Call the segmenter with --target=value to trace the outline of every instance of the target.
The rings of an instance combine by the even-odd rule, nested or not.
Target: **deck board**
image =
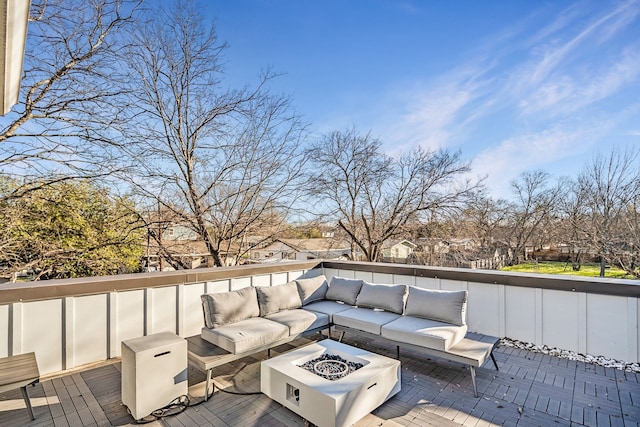
[[[640,375],[628,373],[506,347],[499,347],[494,351],[501,371],[495,371],[490,360],[477,370],[479,398],[474,398],[470,375],[464,365],[406,350],[401,352],[402,372],[402,391],[358,422],[356,427],[433,426],[470,426],[477,427],[501,425],[523,427],[545,425],[568,426],[592,425],[597,426],[638,426],[640,422]],[[135,425],[135,421],[121,403],[119,363],[108,363],[101,366],[41,382],[29,388],[37,420],[30,422],[19,389],[0,394],[0,425],[51,426],[118,426]],[[217,393],[208,401],[187,409],[184,413],[152,422],[148,426],[304,426],[304,419],[261,394],[240,396],[219,391],[218,386],[230,391],[259,391],[259,364],[266,351],[213,369]],[[395,345],[347,335],[343,342],[390,356],[395,357]],[[192,366],[189,370],[189,383],[193,401],[202,401],[204,374]],[[273,349],[273,356],[310,341],[303,339]]]

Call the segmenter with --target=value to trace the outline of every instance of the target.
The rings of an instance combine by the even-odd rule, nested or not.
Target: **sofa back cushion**
[[[356,304],[359,307],[371,308],[376,309],[381,309],[399,314],[403,313],[407,291],[407,285],[395,285],[373,284],[364,281],[357,297]]]
[[[256,288],[258,301],[260,310],[260,316],[267,316],[278,312],[284,310],[300,308],[302,305],[296,282],[290,282],[285,284],[268,287],[260,287]]]
[[[331,280],[329,287],[326,294],[326,299],[343,302],[350,305],[356,305],[356,300],[359,292],[362,286],[363,281],[359,279],[350,279],[333,276]]]
[[[320,275],[312,278],[296,279],[298,290],[301,300],[303,306],[315,301],[324,300],[329,287],[325,275]]]
[[[466,309],[468,293],[466,290],[456,291],[444,291],[424,289],[410,286],[408,293],[405,311],[406,315],[439,321],[459,326],[466,325]]]
[[[255,288],[248,287],[235,291],[210,294],[205,294],[201,296],[203,308],[205,325],[208,328],[215,328],[226,324],[233,323],[253,317],[259,316],[260,312]]]

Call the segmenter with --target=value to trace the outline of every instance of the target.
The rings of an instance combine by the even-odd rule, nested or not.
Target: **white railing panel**
[[[424,277],[416,277],[416,286],[420,288],[436,290],[440,290],[441,288],[440,279]]]
[[[63,364],[63,299],[58,299],[20,303],[14,304],[14,315],[13,354],[21,354],[35,351],[40,374],[44,374],[59,371],[65,368]]]
[[[243,277],[241,278],[235,278],[231,279],[231,283],[230,290],[235,291],[233,290],[238,290],[246,287],[251,286],[251,277]]]
[[[504,304],[505,314],[505,336],[510,338],[532,343],[535,342],[536,332],[536,318],[535,295],[535,289],[509,286],[505,286],[505,300]]]
[[[467,315],[469,331],[477,332],[481,332],[488,335],[499,336],[500,332],[500,302],[499,287],[495,285],[476,283],[468,283],[468,292]]]
[[[587,314],[586,319],[587,331],[587,346],[586,353],[594,355],[606,355],[610,357],[626,360],[632,349],[629,348],[628,333],[629,324],[628,317],[628,306],[626,298],[605,295],[589,294],[587,297]]]
[[[9,334],[10,328],[9,318],[10,310],[10,305],[0,305],[0,357],[5,357],[9,356],[9,352],[10,338]]]
[[[369,282],[373,282],[374,273],[370,272],[362,271],[356,271],[340,270],[334,275],[341,277],[358,279]]]
[[[289,276],[287,272],[283,272],[285,273],[276,273],[272,274],[271,282],[271,286],[274,286],[284,284],[288,282],[289,280]]]
[[[449,291],[466,290],[468,286],[467,282],[455,280],[444,279],[440,279],[440,289],[443,290]]]
[[[378,284],[394,284],[394,279],[393,274],[379,273],[374,272],[373,274],[373,278],[372,280],[368,280],[364,279],[368,282]]]
[[[636,356],[632,358],[628,358],[628,360],[635,360],[640,361],[640,298],[634,298],[630,297],[627,298],[629,307],[629,315],[628,324],[630,325],[629,332],[629,341],[632,343],[630,347],[633,352],[630,356]],[[635,347],[633,344],[635,341]]]
[[[208,293],[215,293],[226,292],[231,290],[231,287],[230,280],[218,280],[220,281],[215,281],[207,282],[205,292]]]
[[[261,275],[257,276],[252,277],[252,285],[255,287],[267,287],[271,286],[271,275]]]
[[[144,335],[145,329],[146,314],[145,309],[145,290],[132,290],[134,291],[112,292],[111,295],[112,312],[115,318],[111,323],[112,325],[110,332],[111,336],[111,357],[119,357],[121,354],[121,341],[139,337]]]
[[[416,277],[414,276],[400,275],[394,275],[394,277],[392,283],[397,284],[403,284],[412,286],[416,284]]]
[[[580,351],[579,328],[579,293],[544,289],[542,292],[542,300],[541,304],[536,300],[536,324],[541,324],[541,340],[536,339],[534,343],[540,345],[544,344],[548,346],[575,351]]]
[[[290,282],[303,277],[305,272],[302,270],[292,270],[287,273],[288,277],[288,280],[286,281]]]
[[[152,334],[167,331],[177,333],[177,286],[169,286],[167,287],[153,288],[148,290],[147,295],[147,334]]]
[[[183,337],[187,337],[200,334],[201,330],[204,325],[204,320],[202,308],[201,297],[204,293],[205,283],[197,283],[199,284],[184,285],[182,303],[180,309],[180,313],[182,320],[182,326],[179,335]]]
[[[107,313],[108,305],[108,294],[98,294],[100,295],[82,296],[67,299],[65,320],[66,328],[66,369],[93,362],[107,359],[108,325],[108,317]]]

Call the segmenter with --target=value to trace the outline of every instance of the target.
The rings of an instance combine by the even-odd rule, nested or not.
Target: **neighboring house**
[[[418,246],[421,248],[423,253],[428,254],[444,254],[449,252],[449,244],[442,239],[438,238],[418,238],[417,241]]]
[[[154,239],[150,239],[143,264],[147,271],[169,271],[176,270],[165,253],[169,252],[171,258],[179,260],[182,265],[187,269],[193,269],[201,267],[214,267],[213,259],[205,243],[198,235],[195,231],[188,227],[180,224],[173,223],[165,226],[162,232],[161,245],[163,251]],[[220,256],[223,261],[228,255],[227,265],[233,265],[235,256],[238,252],[237,247],[227,252],[220,253]]]
[[[455,238],[447,240],[450,250],[467,251],[475,249],[477,245],[476,245],[475,241],[471,238]]]
[[[418,246],[418,245],[405,239],[401,240],[395,240],[389,241],[385,243],[382,248],[382,254],[384,262],[406,262],[408,258],[410,258]]]
[[[344,241],[339,241],[329,238],[299,239],[289,239],[281,238],[274,241],[265,247],[251,250],[250,257],[252,262],[267,262],[275,260],[301,260],[324,259],[351,259],[351,247],[349,243]]]
[[[177,224],[172,224],[165,229],[162,234],[162,239],[165,240],[177,241],[186,240],[197,240],[197,233],[193,230],[183,225]]]

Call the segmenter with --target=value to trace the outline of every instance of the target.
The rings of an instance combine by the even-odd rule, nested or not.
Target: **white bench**
[[[396,344],[397,356],[399,360],[400,354],[400,347],[410,349],[428,355],[460,363],[468,366],[470,370],[474,392],[474,397],[478,397],[476,382],[475,368],[482,366],[489,357],[497,370],[499,370],[497,362],[493,354],[493,350],[499,345],[499,338],[491,336],[478,334],[470,333],[458,343],[446,351],[391,340],[382,336],[343,326],[335,325],[334,329],[343,333],[339,340],[341,341],[345,331],[356,335],[365,336],[372,339],[380,339]]]

